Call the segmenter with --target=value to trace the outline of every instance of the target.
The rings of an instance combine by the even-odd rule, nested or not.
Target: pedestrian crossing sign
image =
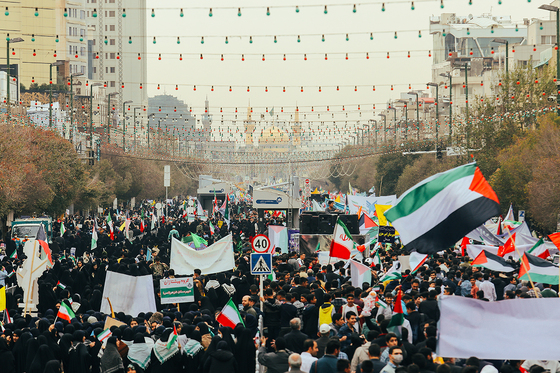
[[[272,254],[268,253],[252,253],[250,258],[251,274],[254,275],[267,275],[272,273]]]

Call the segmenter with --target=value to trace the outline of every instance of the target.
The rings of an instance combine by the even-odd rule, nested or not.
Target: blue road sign
[[[272,273],[272,254],[268,253],[252,253],[250,258],[251,274],[254,275],[267,275]]]

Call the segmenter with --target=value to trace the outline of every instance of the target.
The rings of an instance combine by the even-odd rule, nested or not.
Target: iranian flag
[[[239,312],[237,308],[233,302],[231,297],[218,315],[217,315],[216,319],[221,325],[225,326],[230,327],[234,329],[236,325],[240,323],[244,325],[243,321]]]
[[[68,321],[69,323],[73,317],[75,319],[75,315],[71,307],[72,306],[67,305],[67,303],[63,301],[64,302],[61,302],[57,317]]]
[[[215,227],[213,225],[211,221],[209,221],[209,225],[210,233],[211,236],[214,235],[215,231]]]
[[[42,251],[45,253],[51,264],[52,265],[53,264],[52,257],[52,253],[50,248],[48,244],[48,242],[43,224],[41,224],[37,233],[36,238],[37,241],[41,247]]]
[[[102,342],[106,339],[110,337],[112,334],[113,333],[109,330],[111,329],[105,329],[98,335],[95,337],[101,342]]]
[[[491,218],[500,214],[500,207],[498,198],[474,162],[435,175],[422,181],[408,190],[398,199],[396,204],[384,214],[400,234],[401,242],[409,249],[416,249],[419,253],[428,254],[433,254],[451,247],[458,241],[470,232]]]
[[[387,330],[395,334],[400,338],[402,334],[401,332],[402,326],[404,322],[404,316],[402,306],[402,292],[399,288],[396,298],[394,302],[393,314],[389,324],[387,327]]]
[[[111,218],[111,214],[109,213],[107,217],[107,225],[109,226],[110,234],[110,239],[113,240],[114,240],[114,231],[113,222]]]
[[[178,336],[175,324],[174,323],[173,330],[174,328],[173,333],[168,337],[169,339],[167,346],[167,349],[170,349],[172,346],[177,340]]]
[[[351,251],[354,248],[355,244],[353,241],[352,237],[344,223],[338,218],[334,231],[330,249],[330,257],[334,257],[342,259],[350,259]]]
[[[409,257],[409,263],[411,270],[411,274],[413,274],[424,264],[428,257],[428,255],[427,254],[423,254],[416,252],[412,252]]]
[[[64,222],[61,222],[60,231],[60,236],[62,237],[64,234],[66,230],[64,224]]]
[[[532,255],[525,252],[523,256],[519,274],[519,280],[531,280],[536,282],[554,285],[559,283],[559,267],[548,261]]]
[[[534,256],[536,256],[542,259],[546,259],[550,256],[551,256],[550,252],[544,243],[544,239],[542,237],[532,248],[527,251],[526,252]]]
[[[351,276],[352,286],[361,288],[364,282],[371,283],[371,269],[367,266],[353,260],[350,260]]]
[[[500,256],[493,254],[485,250],[482,250],[479,255],[475,258],[471,264],[474,267],[481,267],[489,269],[493,271],[502,272],[512,272],[515,270],[515,266],[508,262]]]

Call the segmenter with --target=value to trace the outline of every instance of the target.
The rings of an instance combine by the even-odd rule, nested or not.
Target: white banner
[[[194,302],[194,296],[193,277],[183,278],[160,279],[160,288],[161,302],[162,304],[181,303]]]
[[[373,196],[366,197],[362,196],[357,196],[349,195],[348,199],[350,214],[357,214],[361,205],[362,211],[367,213],[371,217],[375,211],[375,204],[382,205],[393,205],[397,199],[396,195],[385,196],[381,196],[377,197]]]
[[[122,274],[116,272],[108,271],[106,276],[101,307],[101,312],[110,314],[111,310],[107,298],[111,301],[114,312],[122,312],[135,317],[141,312],[157,312],[156,307],[152,275],[142,276],[133,276]]]
[[[467,358],[474,356],[483,359],[503,360],[507,359],[520,360],[558,360],[559,355],[558,350],[560,343],[560,333],[552,331],[558,324],[558,310],[560,306],[560,298],[536,298],[507,300],[496,302],[487,302],[474,299],[454,296],[442,296],[439,305],[441,313],[438,328],[439,333],[437,355],[444,357]]]
[[[173,238],[171,247],[170,268],[174,270],[177,275],[193,275],[195,269],[200,269],[203,274],[209,274],[216,273],[233,269],[235,264],[232,239],[232,235],[230,234],[212,245],[203,250],[197,251],[192,249],[180,241]]]

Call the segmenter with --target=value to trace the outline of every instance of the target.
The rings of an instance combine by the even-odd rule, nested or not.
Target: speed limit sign
[[[255,252],[260,253],[265,253],[269,250],[270,246],[270,241],[269,239],[266,235],[260,234],[256,236],[255,236],[252,242],[252,247]]]

